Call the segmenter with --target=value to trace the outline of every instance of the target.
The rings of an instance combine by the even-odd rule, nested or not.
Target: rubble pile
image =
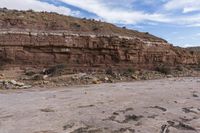
[[[0,89],[27,89],[32,87],[29,85],[25,85],[24,83],[18,82],[14,80],[0,80]]]

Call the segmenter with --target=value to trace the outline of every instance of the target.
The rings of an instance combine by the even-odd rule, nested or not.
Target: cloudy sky
[[[159,36],[176,45],[183,46],[200,46],[200,0],[0,0],[0,7],[6,7],[9,9],[16,9],[25,10],[32,9],[38,11],[50,11],[57,12],[61,14],[70,15],[78,17],[95,18],[95,19],[110,22],[115,24],[119,26],[126,26],[127,28],[134,29],[141,31],[149,32],[155,35]]]

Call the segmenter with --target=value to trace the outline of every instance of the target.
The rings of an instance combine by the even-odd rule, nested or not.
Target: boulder
[[[23,84],[25,83],[18,82],[14,80],[0,80],[0,88],[5,89],[25,89],[33,87],[29,85],[27,85]]]
[[[138,76],[134,74],[130,77],[133,78],[131,79],[138,80]]]

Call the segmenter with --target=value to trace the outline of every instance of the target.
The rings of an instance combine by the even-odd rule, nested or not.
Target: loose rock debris
[[[45,109],[40,109],[40,111],[45,112],[54,112],[56,111],[50,108],[43,108]]]
[[[159,106],[152,106],[148,108],[153,108],[158,109],[164,112],[168,110],[167,109]]]
[[[196,129],[191,126],[186,124],[182,122],[167,121],[168,124],[162,125],[161,128],[161,132],[159,133],[170,133],[170,128],[172,128],[170,127],[175,128],[179,130],[188,130],[195,131],[196,133]]]
[[[25,85],[24,83],[18,82],[14,80],[0,80],[0,89],[27,89],[32,87],[29,85]]]
[[[186,108],[182,108],[183,112],[188,113],[192,113],[196,114],[200,113],[200,112],[197,108],[191,107],[184,107]]]
[[[0,102],[0,133],[8,132],[12,131],[14,127],[18,133],[53,133],[51,132],[60,133],[138,133],[199,133],[200,131],[199,127],[200,113],[199,100],[191,95],[191,92],[200,93],[200,92],[196,78],[180,78],[180,80],[169,79],[134,82],[125,82],[113,84],[90,85],[84,86],[70,87],[36,90],[17,90],[12,92],[4,93],[8,91],[0,91]]]

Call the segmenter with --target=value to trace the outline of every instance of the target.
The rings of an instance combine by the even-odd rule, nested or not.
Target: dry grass
[[[118,27],[112,24],[95,20],[94,19],[78,18],[73,17],[69,16],[60,15],[56,13],[39,12],[35,12],[31,10],[26,11],[22,11],[12,10],[1,9],[0,12],[0,28],[13,28],[11,27],[18,28],[23,28],[43,30],[67,30],[81,32],[96,33],[105,35],[106,34],[114,34],[130,36],[136,36],[144,38],[148,40],[159,41],[166,41],[162,39],[154,36],[150,34],[139,32],[135,30],[130,30],[122,27]]]

